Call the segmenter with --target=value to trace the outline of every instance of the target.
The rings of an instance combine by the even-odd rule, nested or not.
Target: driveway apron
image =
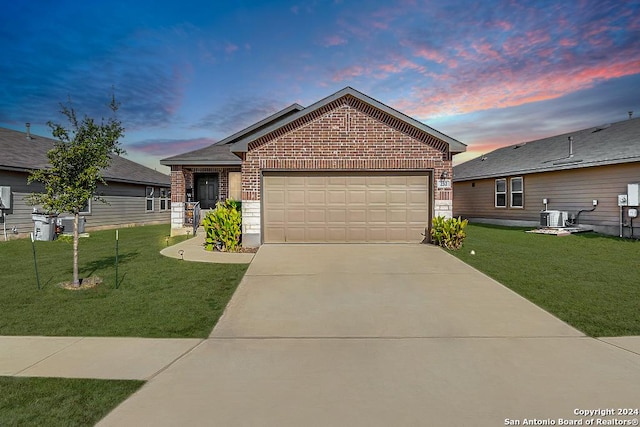
[[[640,354],[588,337],[442,250],[428,245],[262,245],[217,326],[204,342],[153,379],[101,421],[100,425],[333,426],[527,425],[527,420],[561,426],[564,420],[613,420],[631,420],[639,417],[583,415],[585,410],[637,408],[640,401]]]

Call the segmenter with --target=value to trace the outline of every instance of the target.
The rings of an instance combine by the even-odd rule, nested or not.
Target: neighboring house
[[[472,221],[509,225],[537,226],[548,219],[541,217],[541,211],[567,212],[566,224],[562,214],[551,216],[551,225],[573,225],[612,235],[620,235],[621,229],[625,236],[631,236],[633,219],[628,216],[633,210],[632,206],[622,208],[618,206],[618,195],[627,195],[628,185],[640,182],[640,119],[636,118],[502,148],[454,167],[454,215],[468,218]],[[637,220],[633,236],[640,236]]]
[[[111,165],[103,174],[108,186],[98,186],[98,195],[103,197],[109,204],[94,200],[90,201],[85,212],[80,214],[85,218],[85,230],[157,223],[170,223],[170,177],[120,156],[113,156]],[[47,152],[53,148],[54,140],[48,138],[7,129],[0,127],[0,187],[10,187],[11,207],[2,211],[5,215],[0,217],[0,223],[4,222],[0,228],[0,232],[6,230],[8,239],[19,234],[22,238],[35,229],[32,217],[34,206],[29,205],[25,199],[30,194],[43,190],[41,183],[27,184],[27,179],[31,171],[48,166]]]
[[[209,147],[162,160],[162,164],[171,166],[172,192],[172,228],[174,233],[182,232],[185,219],[185,202],[198,200],[204,209],[213,208],[216,202],[230,197],[242,201],[242,236],[244,246],[256,246],[263,243],[302,242],[421,242],[434,214],[452,216],[452,193],[450,181],[451,173],[453,155],[466,150],[465,145],[351,88],[348,87],[306,108],[295,104]]]

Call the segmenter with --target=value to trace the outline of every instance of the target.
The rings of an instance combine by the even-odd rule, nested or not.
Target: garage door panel
[[[405,205],[407,202],[407,191],[405,190],[390,190],[388,196],[388,202],[391,204],[400,204]]]
[[[285,233],[282,240],[279,240],[279,242],[283,242],[302,243],[307,241],[305,233],[306,231],[306,227],[292,226],[287,226]]]
[[[408,203],[413,204],[421,205],[422,206],[426,206],[428,198],[428,194],[426,189],[423,191],[413,191],[409,192],[408,197]]]
[[[283,190],[275,190],[269,189],[264,192],[264,194],[265,200],[269,202],[271,204],[284,204],[285,200],[285,191]]]
[[[347,186],[347,177],[343,176],[331,176],[327,178],[327,184],[330,186],[336,186],[343,187],[343,188]]]
[[[387,203],[387,191],[383,190],[370,190],[367,194],[367,201],[369,205],[377,204],[378,205],[386,205]]]
[[[376,187],[376,186],[381,187],[386,187],[387,184],[385,176],[377,176],[373,175],[375,176],[367,176],[366,178],[366,182],[367,186]]]
[[[334,224],[339,223],[337,224],[347,225],[347,209],[328,209],[326,219],[329,224]]]
[[[334,242],[344,242],[348,241],[347,235],[347,231],[345,227],[339,227],[335,228],[330,226],[327,230],[327,241]]]
[[[428,188],[428,177],[426,176],[407,176],[405,177],[406,181],[406,186],[409,187],[423,187],[427,186]]]
[[[354,190],[351,186],[347,196],[347,201],[349,206],[358,205],[366,205],[366,190],[356,189]]]
[[[365,187],[367,184],[367,180],[365,176],[348,176],[347,179],[347,185],[351,188],[361,187]]]
[[[347,200],[346,194],[346,190],[337,190],[329,188],[327,191],[327,202],[329,206],[337,205],[344,206]]]
[[[324,226],[322,227],[307,227],[306,232],[306,241],[317,242],[322,242],[327,241],[326,234],[327,230]]]
[[[383,242],[387,241],[387,228],[385,227],[371,227],[368,229],[367,236],[367,240],[373,242]]]
[[[298,224],[303,225],[305,222],[305,209],[295,209],[289,208],[285,210],[286,223],[291,224]]]
[[[389,223],[397,223],[406,224],[407,222],[407,210],[403,209],[402,210],[398,209],[390,209],[387,214],[388,219]]]
[[[265,235],[264,239],[268,242],[285,242],[285,231],[284,227],[272,226],[265,230]]]
[[[286,203],[289,205],[296,205],[305,206],[305,193],[304,189],[296,190],[288,189],[286,192],[285,204]]]
[[[326,210],[320,209],[312,208],[305,211],[304,219],[306,223],[313,224],[323,224],[327,222]]]
[[[265,174],[263,181],[264,242],[420,242],[429,217],[429,194],[428,177],[398,174],[354,173],[341,174],[330,173],[288,174]]]
[[[307,193],[307,203],[311,205],[323,205],[323,207],[326,203],[326,192],[323,190],[309,190]]]
[[[429,215],[426,210],[407,210],[407,222],[410,224],[428,224]]]
[[[356,209],[350,208],[347,213],[348,217],[348,224],[366,223],[367,219],[366,210],[364,209]]]
[[[369,209],[367,212],[367,222],[370,224],[374,224],[379,223],[386,224],[387,220],[387,210],[385,209]]]
[[[351,242],[367,242],[367,227],[357,227],[349,226],[346,231],[347,239],[346,241]]]
[[[264,213],[265,221],[275,225],[283,225],[285,222],[285,209],[276,209],[274,208]]]

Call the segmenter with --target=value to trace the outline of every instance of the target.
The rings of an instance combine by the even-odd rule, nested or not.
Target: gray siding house
[[[114,156],[111,166],[103,173],[108,186],[99,186],[98,192],[109,204],[91,200],[85,212],[81,214],[85,219],[85,230],[91,230],[170,222],[170,177],[120,156]],[[27,236],[33,229],[32,213],[35,208],[27,203],[26,196],[43,189],[39,183],[27,184],[27,177],[32,170],[43,168],[48,165],[47,152],[53,148],[54,139],[33,135],[0,127],[0,188],[5,188],[5,196],[9,196],[10,209],[3,209],[0,218],[0,240]]]
[[[634,191],[640,181],[640,117],[501,148],[454,167],[453,183],[454,193],[454,215],[464,217],[476,222],[521,226],[540,226],[542,213],[552,211],[560,212],[559,223],[565,223],[562,212],[566,212],[566,224],[589,229],[606,234],[640,237],[640,219],[632,218],[637,211],[633,195],[627,193]],[[618,195],[629,196],[631,203],[627,206],[619,206]]]

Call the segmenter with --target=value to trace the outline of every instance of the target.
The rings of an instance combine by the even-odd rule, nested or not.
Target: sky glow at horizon
[[[207,146],[295,102],[306,107],[348,85],[468,145],[467,153],[454,157],[457,163],[504,146],[625,119],[629,110],[640,114],[640,1],[528,1],[506,0],[476,2],[459,0],[439,1],[232,1],[115,1],[107,3],[35,0],[4,5],[0,21],[0,43],[4,58],[0,65],[0,126],[20,130],[30,121],[34,134],[51,136],[47,121],[63,122],[58,105],[70,98],[78,112],[99,118],[109,113],[106,109],[112,89],[121,105],[119,116],[127,132],[122,142],[129,158],[167,173],[158,159]]]

